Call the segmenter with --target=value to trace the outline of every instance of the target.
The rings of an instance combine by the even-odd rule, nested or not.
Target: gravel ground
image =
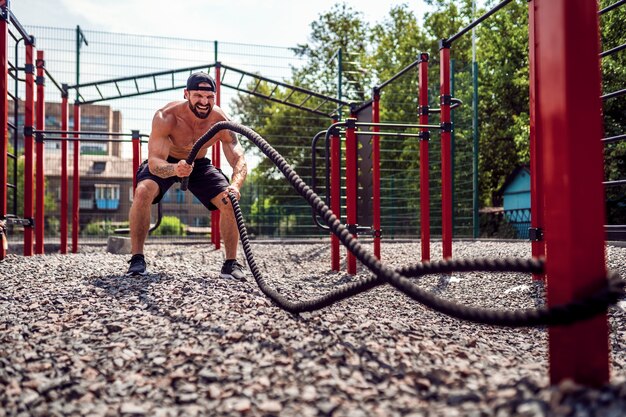
[[[547,332],[539,328],[506,329],[460,322],[427,309],[390,287],[382,286],[317,312],[292,315],[273,305],[259,290],[251,275],[246,283],[218,278],[223,254],[205,245],[185,246],[150,244],[146,250],[150,275],[142,278],[124,278],[129,256],[107,254],[102,247],[84,247],[79,255],[9,256],[0,265],[0,415],[63,416],[187,416],[204,415],[247,416],[626,416],[626,300],[610,309],[611,383],[599,389],[584,388],[568,381],[556,386],[548,385]],[[326,243],[253,244],[255,256],[269,282],[293,299],[311,299],[353,279],[345,273],[329,273],[329,247]],[[422,278],[419,285],[462,303],[497,308],[527,308],[543,304],[544,288],[525,274],[473,273]],[[455,242],[454,257],[530,257],[529,243],[491,242]],[[383,243],[383,260],[395,267],[414,263],[419,257],[419,243]],[[626,276],[626,248],[607,246],[608,266]],[[433,243],[432,259],[440,259],[440,245]]]

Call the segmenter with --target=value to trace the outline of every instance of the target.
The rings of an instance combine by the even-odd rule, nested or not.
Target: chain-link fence
[[[158,92],[163,79],[140,76],[205,65],[209,67],[218,61],[225,65],[281,82],[290,83],[293,71],[305,63],[291,48],[123,34],[74,29],[35,26],[26,28],[37,38],[37,48],[45,51],[47,75],[46,92],[46,129],[60,129],[61,111],[61,84],[70,85],[70,130],[74,123],[71,108],[73,100],[88,104],[81,104],[81,130],[149,133],[153,113],[168,102],[182,99],[185,74],[171,73],[172,83],[182,88]],[[128,210],[132,201],[132,148],[129,141],[89,141],[90,135],[81,139],[80,158],[80,235],[104,237],[116,228],[127,226]],[[381,224],[384,238],[420,236],[419,138],[381,137]],[[309,207],[292,192],[269,184],[250,174],[242,192],[242,208],[253,234],[260,237],[321,236],[326,234],[314,225]],[[472,171],[471,72],[468,65],[456,63],[454,70],[455,88],[453,95],[462,99],[466,105],[454,111],[454,196],[455,236],[471,236],[472,187],[468,182]],[[281,116],[280,131],[271,131],[263,135],[281,154],[292,154],[294,149],[304,150],[292,162],[306,182],[311,183],[311,140],[316,133],[329,127],[333,120],[302,110],[292,109]],[[184,194],[173,187],[163,200],[163,212],[171,226],[163,229],[176,235],[204,236],[209,233],[209,214],[193,196]],[[395,123],[417,123],[417,69],[403,76],[413,88],[390,88],[381,95],[381,121]],[[58,236],[60,201],[60,140],[45,140],[45,171],[47,192],[46,231],[48,237]],[[430,143],[431,230],[434,237],[441,233],[440,141],[438,132],[432,132]],[[133,88],[142,94],[124,98],[111,98],[105,90],[92,87],[71,88],[77,84],[81,85],[122,78],[132,85],[120,85],[119,89]],[[240,98],[248,94],[222,87],[221,106],[235,121],[246,121],[252,117],[241,113]],[[282,107],[278,105],[264,108],[254,118],[253,129],[262,131],[264,118],[276,118]],[[226,71],[221,74],[226,85],[245,85],[255,79],[242,81],[236,71]],[[318,153],[318,190],[322,195],[325,184],[323,157]],[[72,202],[73,169],[71,162],[73,143],[68,144],[69,198]],[[264,157],[252,151],[246,153],[250,167],[262,163]],[[432,82],[430,98],[432,107],[438,107],[438,84]],[[439,76],[436,59],[432,62],[433,81]],[[394,107],[394,117],[386,117],[385,107]],[[223,161],[222,166],[226,174],[230,174],[230,167]],[[145,141],[141,151],[145,159],[147,152]],[[342,196],[342,209],[345,213],[345,200]],[[433,123],[438,123],[437,116],[432,115]],[[23,89],[17,93],[23,98]]]

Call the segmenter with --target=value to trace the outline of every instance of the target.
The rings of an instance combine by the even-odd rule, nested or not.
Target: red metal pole
[[[133,160],[132,164],[133,170],[133,195],[136,188],[137,184],[136,174],[138,170],[141,163],[141,144],[140,140],[139,131],[134,130],[132,133],[132,144]]]
[[[429,145],[430,133],[427,128],[421,128],[420,131],[422,135],[420,142],[420,217],[421,253],[423,262],[430,260],[430,200],[429,177]],[[429,53],[421,53],[419,65],[419,123],[427,126],[429,118],[428,71]]]
[[[381,212],[380,189],[380,139],[379,135],[372,135],[372,166],[373,210],[374,248],[374,254],[380,261],[381,257]],[[376,87],[373,92],[372,117],[373,123],[380,123],[380,90]],[[380,132],[379,126],[373,126],[373,132]]]
[[[442,127],[441,140],[442,211],[442,244],[443,258],[448,259],[452,257],[452,238],[453,232],[452,227],[452,172],[451,149],[451,129],[452,131],[450,104],[450,43],[443,39],[440,44],[440,106],[441,110],[440,115],[440,119]]]
[[[44,254],[44,235],[45,223],[44,200],[45,193],[44,180],[44,145],[42,135],[36,135],[36,151],[37,157],[36,161],[37,165],[36,172],[36,197],[35,242],[35,254]],[[37,53],[36,67],[37,69],[37,78],[36,82],[37,86],[36,130],[45,130],[45,97],[44,93],[45,89],[45,67],[44,52],[40,50]]]
[[[78,249],[78,237],[80,225],[79,220],[80,175],[79,166],[80,141],[75,139],[74,143],[73,166],[73,187],[72,220],[72,253],[77,253]],[[75,101],[73,111],[74,123],[73,130],[76,132],[80,131],[80,106],[77,100]],[[79,138],[79,134],[75,134],[73,138],[77,139]]]
[[[331,185],[330,189],[331,197],[331,209],[338,219],[341,219],[341,173],[340,169],[341,155],[341,147],[339,133],[331,135],[330,152],[330,162],[331,168],[330,177]],[[338,272],[340,269],[340,243],[338,237],[331,233],[331,269]],[[334,119],[334,123],[337,123],[338,119]]]
[[[535,10],[533,3],[529,2],[529,62],[530,66],[529,83],[530,89],[529,93],[530,105],[530,158],[531,180],[531,227],[535,232],[535,237],[531,243],[532,256],[536,258],[545,256],[545,242],[542,237],[544,226],[544,211],[543,170],[541,154],[538,150],[540,147],[540,138],[537,137],[537,120],[536,116],[538,111],[536,98],[537,92],[536,77],[535,36]],[[533,280],[541,280],[545,278],[545,274],[533,274]]]
[[[25,91],[24,114],[24,125],[25,129],[24,140],[24,176],[23,217],[26,219],[34,219],[34,207],[33,202],[34,188],[34,138],[33,133],[34,125],[35,103],[34,99],[35,93],[35,84],[34,47],[30,43],[25,46]],[[24,227],[24,245],[23,252],[24,256],[32,256],[34,253],[34,227]]]
[[[60,224],[60,254],[67,254],[68,238],[68,214],[67,216],[68,206],[68,143],[66,139],[61,142],[61,201]],[[64,89],[62,93],[61,114],[61,128],[63,131],[67,131],[69,124],[68,93],[67,89]],[[68,138],[67,134],[63,133],[61,137]]]
[[[211,239],[215,249],[220,249],[221,245],[220,218],[220,213],[218,209],[211,212]],[[219,107],[221,102],[221,66],[219,62],[217,62],[215,68],[216,94],[216,100],[215,104]],[[221,163],[220,158],[221,157],[220,142],[218,141],[212,146],[212,154],[213,164],[216,168],[220,168]]]
[[[355,129],[356,116],[352,113],[350,118],[346,120],[346,170],[346,201],[347,223],[348,227],[353,227],[353,237],[357,237],[356,231],[357,221],[358,177],[358,170],[357,151],[358,147]],[[356,275],[356,259],[354,255],[348,251],[347,256],[347,272],[352,275]]]
[[[7,156],[8,150],[8,87],[8,72],[9,68],[8,63],[8,19],[6,7],[3,5],[1,10],[0,23],[0,98],[2,101],[2,106],[0,106],[0,129],[2,129],[2,138],[0,138],[0,160],[1,164],[0,169],[0,219],[4,219],[7,213],[7,185],[8,173],[7,164],[8,160]],[[2,235],[0,241],[0,260],[4,259],[6,255],[5,242],[6,236]]]
[[[534,17],[530,31],[535,37],[534,47],[536,99],[536,128],[541,147],[539,151],[543,159],[544,178],[545,220],[547,294],[548,306],[570,302],[606,285],[604,214],[603,166],[600,63],[599,62],[598,2],[586,0],[533,0]],[[599,386],[609,382],[609,350],[607,313],[573,325],[549,328],[550,380],[554,385],[567,378],[585,384]]]

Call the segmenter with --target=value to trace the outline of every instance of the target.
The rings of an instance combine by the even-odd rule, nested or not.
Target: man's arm
[[[241,187],[247,175],[247,164],[244,156],[244,152],[243,148],[239,142],[235,133],[231,131],[225,131],[224,134],[220,135],[220,139],[223,144],[223,148],[224,154],[228,162],[233,169],[233,173],[231,181],[231,185],[236,187],[238,191]]]
[[[155,115],[152,122],[152,128],[148,144],[148,160],[149,168],[151,173],[162,178],[166,178],[174,176],[183,177],[190,175],[192,169],[192,165],[188,165],[183,159],[176,164],[167,162],[168,157],[171,144],[169,136],[175,122],[173,116],[164,115],[160,109]]]

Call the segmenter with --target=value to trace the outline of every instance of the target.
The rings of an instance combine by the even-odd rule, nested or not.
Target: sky
[[[290,47],[300,43],[306,43],[311,30],[310,24],[340,1],[330,0],[175,0],[11,0],[11,9],[23,25],[47,26],[69,28],[79,25],[84,29],[183,38],[217,40],[224,42],[248,43]],[[368,22],[380,22],[393,5],[407,4],[417,17],[422,16],[429,8],[422,0],[344,0],[353,10],[361,12]]]

